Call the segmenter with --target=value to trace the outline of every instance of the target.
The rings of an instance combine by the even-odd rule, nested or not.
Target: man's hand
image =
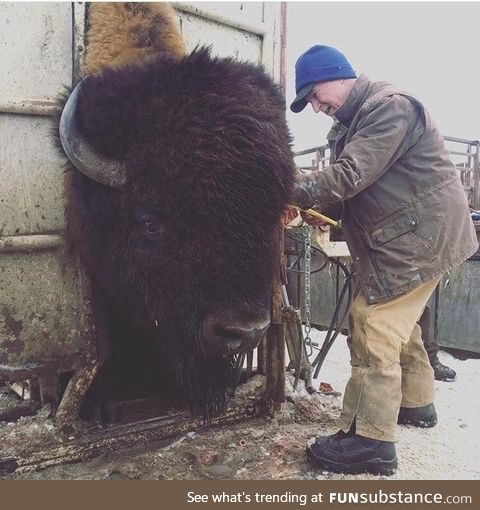
[[[316,185],[313,176],[313,171],[306,174],[296,171],[294,186],[293,190],[292,203],[304,209],[311,207],[316,202],[315,197],[317,193]]]
[[[288,225],[293,221],[301,214],[302,219],[310,225],[319,228],[323,231],[328,231],[329,227],[329,223],[320,218],[317,217],[306,212],[301,211],[295,206],[289,205],[283,212],[281,218],[281,222],[284,227]]]
[[[283,226],[285,226],[292,222],[294,219],[298,217],[300,213],[297,207],[289,205],[283,212],[281,218],[281,222]]]
[[[312,215],[307,212],[306,212],[301,211],[301,215],[305,222],[314,227],[316,227],[325,232],[329,230],[330,224],[322,219]],[[317,210],[317,206],[313,209]]]

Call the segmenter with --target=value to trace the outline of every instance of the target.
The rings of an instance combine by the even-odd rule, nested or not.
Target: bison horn
[[[124,185],[126,178],[126,174],[124,166],[120,162],[113,160],[109,160],[97,154],[84,138],[82,138],[78,125],[76,113],[78,101],[79,93],[85,79],[84,77],[72,92],[67,101],[62,112],[59,127],[60,139],[64,151],[71,163],[81,172],[88,177],[104,185],[115,188],[120,188]]]

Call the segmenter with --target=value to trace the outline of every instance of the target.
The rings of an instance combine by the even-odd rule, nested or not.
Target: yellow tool
[[[307,214],[318,218],[324,221],[325,222],[330,224],[336,227],[339,226],[339,222],[331,218],[312,209],[308,209],[304,210],[304,209],[299,208],[297,209]]]

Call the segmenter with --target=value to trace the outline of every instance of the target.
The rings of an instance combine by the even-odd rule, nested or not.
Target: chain
[[[305,336],[304,341],[306,346],[308,346],[309,350],[308,356],[310,356],[313,351],[311,337],[310,339],[311,326],[310,322],[311,318],[311,242],[312,226],[303,226],[304,240],[304,249],[305,253],[304,257],[305,269],[305,285],[304,283],[305,291],[305,324],[304,328],[305,332]]]

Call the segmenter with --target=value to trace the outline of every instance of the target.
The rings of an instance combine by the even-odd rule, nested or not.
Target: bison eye
[[[137,212],[136,219],[141,230],[148,238],[153,239],[157,239],[165,233],[165,226],[163,222],[153,214],[145,212]]]
[[[158,224],[157,226],[153,221],[145,220],[147,221],[144,221],[145,228],[148,233],[153,233],[151,234],[158,232],[159,228]]]
[[[156,238],[160,236],[164,233],[165,229],[164,225],[163,225],[157,220],[149,218],[143,221],[144,229],[147,235],[151,237]]]

